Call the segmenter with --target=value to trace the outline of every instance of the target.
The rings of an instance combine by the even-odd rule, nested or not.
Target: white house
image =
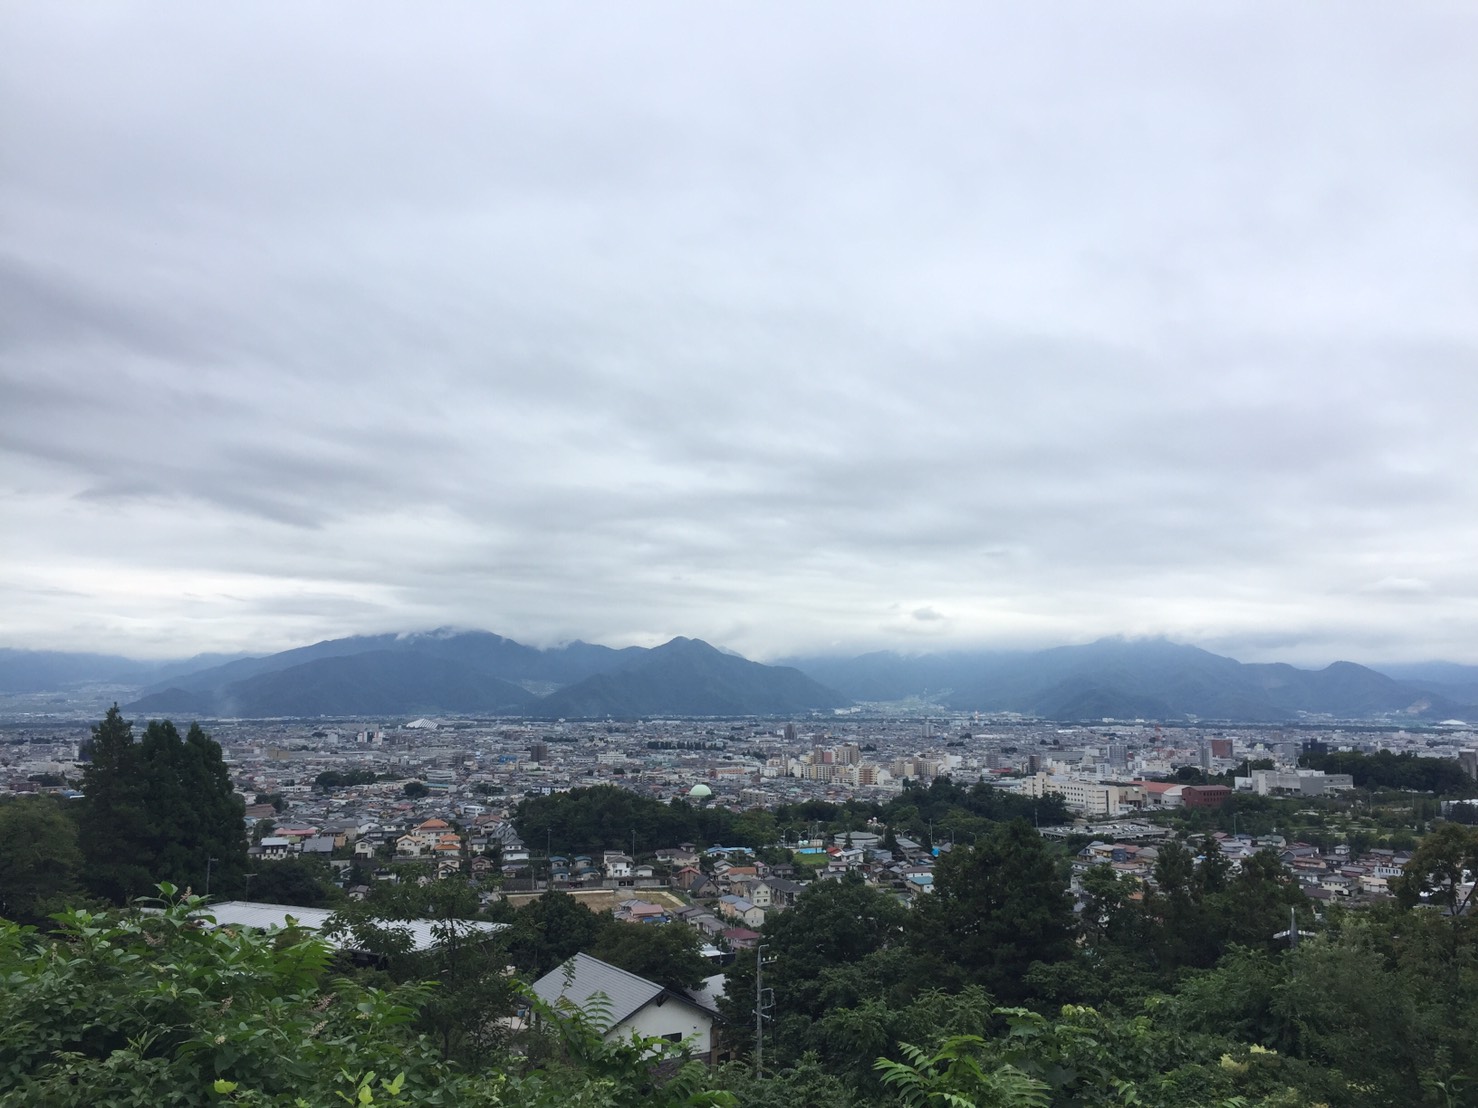
[[[669,989],[580,952],[533,983],[533,992],[546,1003],[558,1007],[564,1002],[589,1011],[592,999],[605,1007],[599,1022],[607,1042],[628,1038],[634,1033],[686,1044],[692,1056],[712,1062],[715,1045],[714,1023],[718,1015],[712,998],[705,992]]]

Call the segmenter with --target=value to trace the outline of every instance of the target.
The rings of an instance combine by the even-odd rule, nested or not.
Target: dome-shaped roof
[[[690,790],[688,795],[693,798],[706,798],[712,796],[712,790],[705,784],[700,783],[694,785]]]

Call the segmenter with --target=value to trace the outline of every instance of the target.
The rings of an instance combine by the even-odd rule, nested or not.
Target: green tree
[[[766,1043],[775,1047],[773,1057],[788,1063],[815,1046],[811,1039],[811,1025],[833,1009],[882,993],[886,983],[915,982],[920,989],[929,983],[913,973],[913,961],[902,948],[908,912],[893,896],[864,883],[860,877],[850,875],[840,880],[815,881],[785,912],[772,913],[762,926],[764,953],[773,963],[764,973],[764,983],[774,990],[775,1031]],[[728,1022],[728,1038],[741,1051],[752,1049],[755,953],[742,950],[726,971],[725,993],[719,1004]]]
[[[1062,960],[1072,952],[1073,917],[1063,869],[1034,829],[1023,821],[1003,825],[972,848],[957,847],[942,858],[935,870],[933,894],[923,899],[915,909],[915,939],[920,955],[934,962],[941,981],[956,970],[1001,998],[1016,999],[1024,995],[1023,980],[1032,962]]]
[[[79,846],[84,856],[84,882],[93,894],[119,904],[150,889],[156,879],[146,845],[153,833],[144,781],[137,764],[137,745],[133,738],[131,722],[124,720],[116,703],[92,730],[91,759],[84,769],[82,787],[85,798],[79,817]]]
[[[585,907],[575,898],[564,892],[550,890],[516,911],[509,939],[509,955],[516,967],[532,980],[562,964],[576,953],[594,947],[605,928],[614,922],[609,914],[598,915]]]
[[[252,900],[259,902],[306,907],[325,907],[339,899],[342,895],[332,882],[329,868],[316,858],[293,857],[275,861],[260,861],[251,883]]]
[[[1243,860],[1239,871],[1228,883],[1224,892],[1207,897],[1205,914],[1214,925],[1221,951],[1229,944],[1274,950],[1281,942],[1273,936],[1288,927],[1291,912],[1301,929],[1313,926],[1313,908],[1294,877],[1271,849],[1264,849]]]
[[[452,877],[423,884],[416,882],[376,883],[366,901],[341,904],[329,924],[329,933],[352,933],[360,945],[381,955],[386,971],[395,982],[436,981],[438,986],[418,1007],[415,1026],[433,1041],[443,1058],[474,1068],[482,1068],[507,1038],[506,1017],[512,1014],[516,998],[514,986],[504,971],[508,961],[504,938],[467,925],[480,919],[480,897],[465,877]],[[419,947],[411,939],[409,921],[430,921],[433,939],[429,947]]]
[[[1232,870],[1232,863],[1222,850],[1218,841],[1208,833],[1203,839],[1200,847],[1201,853],[1196,868],[1196,886],[1202,897],[1216,894],[1226,891]]]
[[[170,721],[152,721],[139,742],[115,705],[93,732],[92,759],[83,774],[84,802],[79,818],[79,844],[84,855],[86,884],[97,894],[118,903],[147,892],[158,880],[203,889],[209,875],[214,892],[235,893],[243,889],[246,866],[244,807],[232,785],[219,748],[195,723],[183,739]]]
[[[1441,906],[1446,914],[1455,917],[1466,911],[1478,886],[1465,883],[1466,874],[1478,874],[1478,829],[1444,821],[1423,839],[1398,879],[1391,883],[1399,902],[1408,907],[1427,901]]]
[[[1160,968],[1171,971],[1187,966],[1208,966],[1214,963],[1219,948],[1209,929],[1202,884],[1193,854],[1183,842],[1171,840],[1160,845],[1152,873],[1153,883],[1145,898],[1144,910],[1153,923],[1150,933],[1153,952]]]
[[[49,797],[25,797],[0,805],[0,915],[22,923],[41,923],[47,915],[66,907],[66,899],[77,893],[82,865],[77,826],[59,807],[57,801]]]
[[[654,925],[620,922],[605,927],[596,943],[586,952],[595,957],[671,989],[695,988],[718,970],[700,953],[700,940],[696,930],[681,924]]]

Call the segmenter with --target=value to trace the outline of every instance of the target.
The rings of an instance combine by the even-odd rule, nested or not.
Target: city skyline
[[[29,5],[0,12],[0,220],[0,646],[177,658],[203,651],[270,652],[338,636],[449,627],[485,628],[536,647],[573,640],[644,647],[691,635],[762,661],[802,653],[1042,648],[1114,635],[1163,636],[1246,661],[1478,662],[1478,455],[1468,426],[1478,405],[1477,13],[1436,6],[1354,11],[1338,5],[1042,10],[957,5],[904,13],[844,5],[646,14],[567,7],[309,10],[269,14],[144,3],[93,9]]]

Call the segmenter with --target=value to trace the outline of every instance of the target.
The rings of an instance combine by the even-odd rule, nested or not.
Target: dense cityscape
[[[565,865],[549,868],[546,843],[526,843],[509,819],[522,799],[599,785],[615,786],[658,802],[684,801],[737,812],[817,802],[883,804],[908,784],[926,786],[938,777],[1030,798],[1058,797],[1076,822],[1045,833],[1105,836],[1128,826],[1137,840],[1170,833],[1143,820],[1179,810],[1220,809],[1231,794],[1280,798],[1338,798],[1354,790],[1352,776],[1299,766],[1307,752],[1347,751],[1448,759],[1473,779],[1478,736],[1463,726],[1390,731],[1368,726],[1204,728],[1108,720],[1097,726],[972,717],[874,718],[848,712],[828,720],[665,720],[594,723],[452,719],[395,721],[225,721],[209,724],[243,804],[249,829],[265,820],[275,833],[257,837],[252,854],[269,859],[301,853],[332,855],[324,839],[364,857],[418,858],[444,847],[407,834],[431,819],[466,828],[451,857],[457,871],[495,841],[502,843],[500,877],[513,881],[545,878],[562,888],[615,883],[639,857],[652,861],[681,843],[624,841],[601,844],[623,860],[574,875]],[[48,792],[74,797],[89,743],[89,727],[11,723],[1,730],[0,773],[9,794]],[[1331,890],[1343,896],[1380,895],[1392,867],[1350,859],[1343,843],[1318,852],[1269,830],[1259,841],[1247,835],[1227,843],[1234,856],[1275,842],[1314,897]],[[842,868],[871,874],[880,833],[858,825],[840,855]],[[806,827],[786,827],[775,845],[840,847]],[[947,824],[919,837],[948,849],[952,832]],[[914,842],[908,864],[927,867],[931,854]],[[634,871],[646,887],[660,883],[651,865]]]
[[[0,1108],[1478,1108],[1478,267],[1478,7],[1448,3],[855,4],[239,4],[0,4]]]

